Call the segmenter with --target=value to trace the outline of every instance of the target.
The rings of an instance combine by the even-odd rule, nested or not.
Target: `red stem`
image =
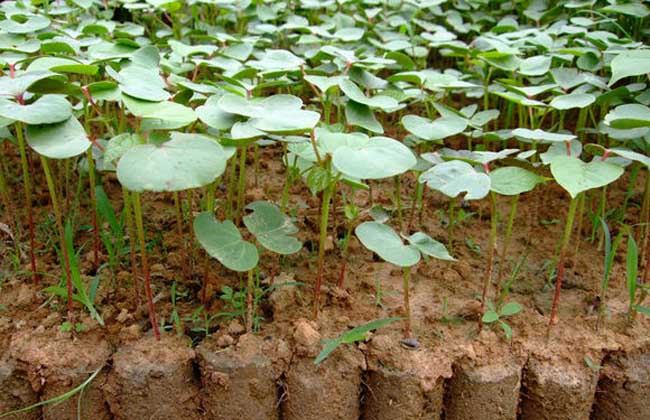
[[[87,100],[91,105],[98,115],[102,115],[100,110],[94,101],[89,91],[87,86],[82,86],[81,89],[84,95]]]
[[[346,276],[347,258],[344,257],[343,259],[341,268],[337,284],[337,287],[342,288],[343,288],[344,282]]]

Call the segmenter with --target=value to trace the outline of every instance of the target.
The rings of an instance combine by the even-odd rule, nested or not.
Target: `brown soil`
[[[196,348],[202,377],[201,403],[207,417],[216,420],[234,419],[269,420],[278,420],[278,381],[290,359],[290,350],[284,341],[274,340],[270,337],[263,338],[252,334],[241,336],[236,346],[222,348],[220,343],[226,343],[230,340],[207,339]]]
[[[171,419],[185,419],[190,420],[200,418],[199,409],[198,387],[195,381],[193,368],[194,352],[190,347],[188,339],[167,335],[158,343],[152,335],[148,335],[144,338],[128,344],[117,350],[113,357],[114,366],[109,377],[107,402],[115,420],[148,419],[154,420]]]
[[[25,330],[13,335],[10,345],[9,352],[21,370],[25,372],[33,390],[39,393],[40,400],[45,401],[59,396],[82,384],[92,373],[106,365],[111,354],[111,349],[108,343],[92,332],[75,338],[70,334],[40,327],[34,330]],[[105,393],[106,374],[101,372],[84,392],[59,404],[49,404],[42,407],[42,418],[52,420],[78,420],[78,407],[83,418],[91,415],[96,420],[107,420],[111,418],[105,403]]]
[[[360,415],[360,397],[362,370],[365,366],[365,361],[361,352],[352,347],[345,347],[333,353],[319,365],[314,365],[314,358],[320,350],[319,345],[319,335],[308,321],[298,321],[294,334],[295,353],[285,374],[281,410],[282,418],[286,420],[331,420],[358,419]]]
[[[456,368],[450,382],[445,404],[446,419],[453,420],[494,419],[503,420],[516,419],[519,396],[521,368],[515,361],[505,364],[500,363],[481,366],[474,366],[463,364]]]
[[[650,418],[650,347],[646,346],[626,352],[620,352],[610,355],[606,361],[606,368],[598,388],[596,403],[593,418],[599,420],[616,420],[620,419],[637,420]]]
[[[507,277],[521,255],[529,255],[513,283],[508,300],[521,303],[524,311],[506,320],[515,334],[509,342],[498,327],[478,329],[480,297],[486,266],[489,228],[487,203],[470,202],[463,210],[475,214],[457,227],[452,251],[458,262],[423,261],[413,270],[411,287],[412,329],[420,348],[410,351],[399,346],[403,325],[398,322],[383,328],[364,344],[342,346],[320,365],[312,364],[325,339],[335,338],[348,329],[378,318],[403,315],[401,271],[373,256],[354,239],[350,241],[347,275],[343,289],[335,286],[343,263],[335,244],[346,228],[339,195],[330,223],[321,316],[313,323],[311,305],[315,271],[314,258],[318,202],[301,183],[290,189],[289,208],[294,210],[304,250],[281,261],[266,252],[260,258],[265,283],[302,282],[301,286],[279,287],[260,306],[261,330],[255,337],[243,334],[240,324],[218,319],[208,328],[213,337],[205,339],[201,319],[186,321],[199,306],[197,297],[204,281],[209,290],[206,312],[214,314],[228,310],[218,293],[224,285],[238,289],[240,278],[212,261],[204,278],[205,255],[195,243],[186,253],[176,229],[171,196],[164,194],[143,195],[158,319],[169,320],[174,308],[179,313],[187,337],[177,338],[171,328],[157,344],[150,333],[146,307],[135,308],[128,255],[114,278],[104,269],[95,304],[107,324],[100,328],[76,302],[75,315],[87,330],[73,334],[60,332],[66,304],[41,290],[58,283],[60,270],[51,248],[56,241],[47,225],[38,226],[38,268],[47,273],[38,289],[31,285],[29,276],[16,272],[9,254],[14,244],[3,235],[1,270],[5,278],[0,295],[0,304],[8,308],[0,319],[0,349],[5,349],[0,367],[0,413],[58,395],[81,383],[100,366],[106,366],[83,396],[83,411],[97,418],[132,419],[264,418],[301,419],[396,419],[438,418],[443,410],[447,419],[469,419],[477,412],[485,419],[513,419],[519,409],[523,418],[559,418],[571,408],[576,418],[591,410],[598,419],[647,418],[648,382],[648,319],[640,316],[633,325],[626,324],[625,245],[620,246],[611,277],[606,316],[600,330],[595,329],[603,256],[596,243],[587,242],[592,224],[585,219],[580,241],[573,240],[560,304],[559,319],[547,341],[545,333],[553,290],[548,281],[548,267],[563,228],[568,198],[560,188],[550,185],[522,197],[508,257],[496,265]],[[279,202],[284,177],[277,148],[266,148],[260,162],[265,174],[256,187],[249,173],[247,201],[266,199]],[[420,224],[417,215],[409,232],[421,230],[446,243],[446,198],[426,190],[424,216]],[[358,192],[354,198],[358,206],[369,209],[371,201],[391,209],[392,183],[372,182],[373,193]],[[15,418],[77,418],[75,398],[58,406],[41,408]],[[82,280],[89,284],[94,274],[90,234],[79,230],[74,244],[85,245],[81,258]],[[37,220],[47,220],[49,206],[43,183],[36,180],[35,198]],[[643,179],[640,175],[626,220],[631,224],[637,222]],[[102,184],[120,211],[120,188],[112,175],[105,175]],[[608,207],[621,204],[628,178],[608,189]],[[594,401],[595,375],[585,366],[584,355],[604,364]],[[510,200],[499,200],[499,247]],[[402,201],[409,207],[415,180],[405,176]],[[87,208],[70,213],[77,225],[87,222]],[[176,280],[179,299],[173,309],[169,289]],[[24,246],[20,270],[29,270],[28,251]],[[193,192],[192,210],[198,210],[201,193]],[[27,244],[25,227],[15,234],[22,244]],[[20,173],[17,163],[11,160],[10,173]],[[16,182],[15,197],[23,197]]]
[[[564,363],[560,360],[540,359],[531,355],[524,371],[524,391],[522,392],[521,415],[521,420],[588,420],[591,413],[599,374],[583,363],[577,364]],[[595,359],[594,364],[599,364],[601,360]]]

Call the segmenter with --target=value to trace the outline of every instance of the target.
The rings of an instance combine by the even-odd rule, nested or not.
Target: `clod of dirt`
[[[520,420],[589,420],[598,380],[598,373],[583,364],[570,363],[560,360],[544,360],[533,355],[532,354],[523,372],[523,384],[526,391],[522,393],[522,398]]]
[[[10,354],[20,369],[26,371],[32,388],[39,393],[41,401],[57,397],[73,389],[88,379],[91,374],[101,367],[107,364],[111,354],[111,349],[107,341],[93,334],[83,334],[73,338],[59,332],[58,328],[50,329],[40,328],[36,330],[23,330],[13,336],[10,345]],[[100,373],[84,391],[80,407],[82,412],[78,414],[78,394],[60,404],[42,406],[42,418],[46,420],[77,420],[79,414],[83,419],[92,414],[93,420],[107,420],[111,417],[104,403],[103,387],[106,380],[106,373]]]
[[[353,347],[345,345],[339,347],[332,353],[320,365],[315,365],[313,357],[299,358],[294,357],[285,378],[285,388],[281,400],[281,412],[283,420],[333,420],[358,419],[360,414],[360,400],[359,396],[361,381],[361,373],[364,363],[362,354]]]
[[[238,335],[242,334],[246,331],[245,328],[239,320],[235,319],[228,324],[226,331],[231,335]]]
[[[441,377],[432,390],[426,391],[422,388],[420,378],[414,373],[406,371],[395,371],[381,366],[380,369],[370,372],[365,382],[367,389],[364,400],[363,420],[440,420],[444,391],[444,381]]]
[[[290,352],[285,342],[278,340],[267,340],[251,334],[247,334],[241,337],[237,345],[224,349],[213,339],[204,340],[197,349],[202,381],[201,399],[202,407],[210,419],[221,420],[231,419],[274,420],[278,418],[277,395],[277,381],[290,358]]]
[[[26,373],[17,369],[15,361],[10,358],[7,352],[3,350],[3,357],[0,361],[0,413],[5,413],[26,407],[38,402],[38,396],[31,387],[27,378]],[[40,418],[41,409],[37,409],[7,417],[8,420],[35,420]]]
[[[296,322],[293,337],[296,349],[295,350],[297,354],[305,356],[314,356],[319,352],[318,345],[321,340],[321,334],[316,330],[316,326],[313,322],[301,319]]]
[[[442,411],[445,378],[451,377],[451,363],[447,357],[422,348],[416,349],[405,349],[397,336],[381,335],[374,336],[368,346],[367,356],[368,362],[367,387],[364,397],[363,420],[439,419]]]
[[[646,346],[627,353],[613,354],[605,363],[604,373],[598,385],[595,408],[592,418],[596,420],[613,420],[617,419],[638,420],[650,418],[650,348]]]
[[[192,420],[199,419],[199,404],[198,387],[193,378],[193,361],[195,354],[186,338],[169,335],[164,335],[159,343],[151,334],[139,340],[126,344],[113,355],[114,367],[110,374],[107,389],[107,400],[115,420],[152,419],[150,420],[179,419]]]
[[[505,363],[491,364],[479,367],[469,366],[458,366],[451,380],[445,403],[447,420],[516,420],[521,378],[521,366],[513,361],[512,363]]]

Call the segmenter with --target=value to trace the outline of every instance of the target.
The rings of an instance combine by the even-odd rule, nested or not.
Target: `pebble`
[[[400,340],[400,345],[404,348],[408,350],[417,350],[420,346],[420,344],[418,340],[414,338],[406,338],[408,339],[404,339]]]

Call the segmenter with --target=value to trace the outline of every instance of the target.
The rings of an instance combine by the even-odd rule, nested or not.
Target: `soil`
[[[260,256],[263,286],[296,281],[301,285],[277,287],[260,305],[261,327],[256,335],[245,334],[241,323],[220,316],[206,328],[204,316],[194,316],[203,284],[208,292],[207,314],[226,313],[233,310],[218,296],[222,286],[239,287],[240,278],[207,258],[197,245],[179,238],[171,196],[164,194],[143,195],[157,315],[167,325],[160,343],[153,338],[145,305],[136,308],[128,252],[114,277],[103,268],[95,304],[107,325],[101,328],[76,302],[75,321],[86,326],[82,332],[60,332],[66,309],[63,301],[42,290],[58,283],[60,270],[51,247],[57,241],[50,226],[43,222],[37,226],[38,270],[47,273],[36,288],[24,271],[29,270],[27,230],[12,219],[0,220],[12,228],[22,250],[19,266],[13,265],[14,242],[2,232],[1,263],[3,279],[0,304],[7,308],[0,320],[0,409],[2,413],[62,394],[83,382],[97,369],[104,368],[82,395],[82,411],[98,419],[397,419],[469,419],[478,414],[484,419],[580,418],[617,419],[649,418],[647,401],[650,391],[648,319],[639,316],[632,325],[626,321],[625,244],[617,252],[602,326],[596,329],[603,256],[596,240],[590,244],[591,224],[585,215],[580,241],[572,241],[557,322],[548,340],[545,333],[553,290],[547,272],[563,228],[568,199],[559,187],[548,185],[521,199],[507,258],[496,265],[506,279],[521,256],[527,256],[514,280],[507,300],[521,303],[524,311],[506,320],[515,334],[507,341],[500,327],[478,329],[481,289],[485,273],[489,230],[487,203],[465,202],[462,210],[473,215],[457,226],[452,251],[458,262],[421,261],[411,274],[412,336],[418,341],[415,350],[402,347],[402,321],[386,326],[362,343],[341,346],[319,365],[312,363],[322,347],[321,340],[334,338],[350,328],[381,317],[402,316],[402,272],[376,258],[352,238],[343,289],[335,286],[343,264],[335,244],[346,228],[339,195],[330,222],[321,315],[312,322],[312,288],[314,283],[318,201],[300,182],[290,189],[289,204],[305,245],[301,253],[278,260],[266,252]],[[407,234],[421,229],[446,244],[446,199],[427,190],[422,221],[408,209],[416,180],[407,176],[402,184]],[[246,200],[280,200],[284,179],[279,146],[262,149],[260,166],[266,175],[256,182],[249,170]],[[59,405],[40,407],[10,419],[77,419],[77,396]],[[76,232],[83,281],[89,286],[95,275],[90,232],[85,228]],[[392,183],[372,182],[372,195],[360,190],[353,198],[362,209],[374,203],[391,209]],[[83,207],[74,209],[75,195],[62,190],[62,195],[70,204],[67,214],[78,227],[88,223],[87,196],[78,197]],[[38,174],[35,184],[36,220],[49,220],[48,198]],[[621,204],[629,181],[626,176],[608,189],[608,209]],[[637,221],[644,177],[639,176],[626,218],[631,225]],[[121,208],[119,185],[110,173],[101,179],[118,212]],[[510,202],[500,198],[499,248]],[[181,194],[197,212],[201,193]],[[182,323],[180,338],[171,320],[175,310]],[[586,366],[585,356],[605,367],[596,371]],[[177,281],[177,301],[173,307],[169,289]],[[17,160],[9,159],[9,173],[20,173]],[[14,196],[22,198],[18,180],[14,180]],[[598,200],[595,194],[586,207],[594,209]],[[225,192],[220,188],[217,199],[224,200]],[[189,223],[180,227],[189,236]]]
[[[115,420],[144,419],[160,420],[174,418],[191,420],[200,418],[198,385],[195,379],[193,361],[196,353],[188,345],[188,339],[167,335],[158,343],[150,333],[144,338],[125,345],[116,351],[113,357],[113,366],[107,386],[107,401]]]
[[[650,349],[647,345],[636,349],[614,353],[608,356],[604,374],[598,386],[597,399],[593,418],[600,420],[629,419],[633,420],[650,418],[650,407],[648,403],[650,396]]]
[[[523,388],[521,406],[521,420],[528,420],[538,419],[545,420],[586,420],[590,418],[599,376],[597,371],[587,366],[583,363],[575,364],[564,363],[560,360],[544,359],[531,355],[524,370]],[[595,365],[599,365],[602,361],[591,359]]]
[[[271,337],[261,337],[250,333],[239,338],[236,346],[222,347],[231,340],[225,340],[221,337],[204,340],[197,348],[197,353],[202,381],[201,396],[201,404],[207,417],[220,420],[225,419],[277,420],[279,416],[277,404],[279,400],[278,383],[290,360],[291,353],[286,343],[281,340],[275,340]]]

